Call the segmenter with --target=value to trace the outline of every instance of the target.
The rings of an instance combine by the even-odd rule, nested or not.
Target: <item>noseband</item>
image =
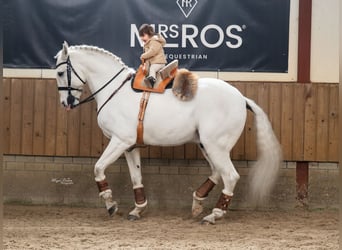
[[[67,60],[56,65],[56,69],[60,66],[66,64],[67,66],[67,78],[68,86],[66,87],[58,87],[58,91],[68,91],[67,104],[71,106],[69,107],[72,109],[80,105],[91,101],[95,99],[94,96],[97,94],[107,86],[118,76],[123,72],[125,68],[124,67],[105,84],[99,89],[89,96],[75,105],[73,104],[76,98],[72,95],[71,91],[73,91],[73,90],[82,92],[82,89],[78,89],[71,86],[71,72],[73,72],[80,81],[84,84],[86,84],[86,82],[79,76],[74,68],[71,63],[69,55],[67,59]],[[101,107],[98,112],[98,114],[103,107],[117,92],[124,84],[126,82],[132,78],[132,74],[129,74],[127,77],[118,88],[113,93]]]

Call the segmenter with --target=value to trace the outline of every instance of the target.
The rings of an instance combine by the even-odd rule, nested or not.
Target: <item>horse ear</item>
[[[62,55],[66,57],[68,54],[68,44],[65,40],[63,44]]]

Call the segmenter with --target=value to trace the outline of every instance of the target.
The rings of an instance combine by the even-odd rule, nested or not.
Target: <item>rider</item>
[[[147,24],[143,24],[139,29],[139,34],[140,38],[144,43],[143,53],[140,58],[144,63],[143,67],[147,70],[148,74],[144,81],[147,86],[152,88],[156,81],[156,74],[161,68],[165,66],[166,62],[166,58],[163,47],[166,43],[166,41],[162,35],[154,32],[153,26]]]

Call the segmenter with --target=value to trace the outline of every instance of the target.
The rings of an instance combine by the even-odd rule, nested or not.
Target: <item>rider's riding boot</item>
[[[145,78],[144,81],[147,87],[149,88],[153,88],[154,84],[155,84],[156,80],[153,76],[149,76]]]

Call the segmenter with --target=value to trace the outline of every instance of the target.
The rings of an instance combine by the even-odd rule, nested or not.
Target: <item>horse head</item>
[[[76,61],[76,57],[72,57],[70,52],[69,47],[66,41],[63,42],[63,48],[59,51],[55,57],[56,61],[56,77],[58,89],[60,96],[60,101],[63,106],[68,110],[78,105],[82,93],[83,87],[86,82],[85,74],[82,72],[81,67],[77,67],[77,71],[73,65],[78,65]],[[72,64],[72,59],[75,64]]]

